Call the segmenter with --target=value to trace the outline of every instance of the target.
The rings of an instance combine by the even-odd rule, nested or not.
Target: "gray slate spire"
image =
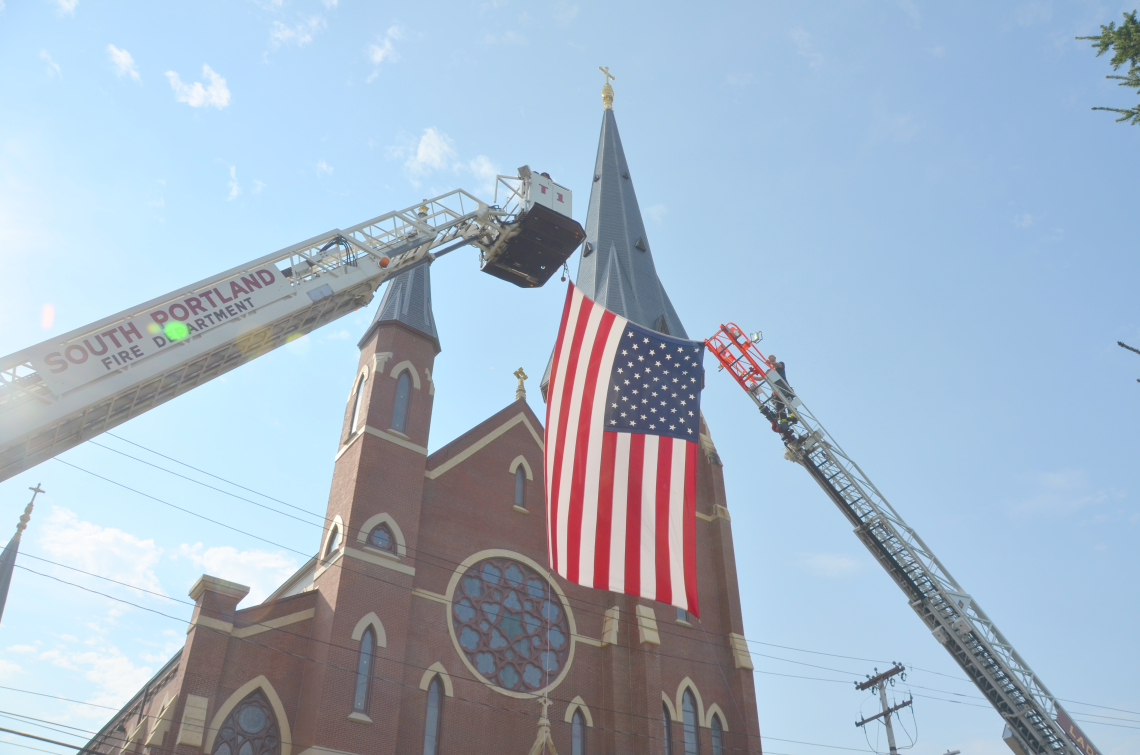
[[[648,238],[638,205],[613,111],[607,107],[604,112],[586,224],[586,235],[576,283],[590,298],[632,321],[649,328],[687,339],[687,334],[657,275]]]
[[[612,107],[612,89],[607,81],[603,91],[603,101],[605,105],[586,223],[586,240],[583,244],[576,283],[588,297],[632,321],[651,329],[681,338],[689,338],[657,275],[647,235],[637,201]],[[539,385],[545,401],[549,382],[553,353]]]
[[[429,264],[422,264],[397,275],[390,280],[379,306],[373,322],[359,344],[362,349],[376,327],[383,322],[398,322],[423,334],[434,341],[437,354],[440,349],[439,340],[432,309]]]

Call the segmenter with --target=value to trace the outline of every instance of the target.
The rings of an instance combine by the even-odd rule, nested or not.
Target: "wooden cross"
[[[606,82],[617,80],[609,71],[608,66],[604,67],[599,66],[598,69],[599,71],[603,72],[606,78]]]

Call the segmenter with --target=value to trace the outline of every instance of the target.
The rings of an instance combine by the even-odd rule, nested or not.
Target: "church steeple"
[[[409,328],[430,338],[434,343],[436,354],[441,350],[432,309],[429,264],[423,264],[403,272],[391,279],[380,303],[373,322],[359,342],[362,349],[378,325],[383,322],[398,322]]]
[[[657,275],[648,238],[637,201],[612,107],[613,93],[608,72],[603,69],[607,76],[603,94],[603,118],[586,224],[586,239],[583,248],[576,284],[593,300],[643,326],[683,338],[688,337]]]

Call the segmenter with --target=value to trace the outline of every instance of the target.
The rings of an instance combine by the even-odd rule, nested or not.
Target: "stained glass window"
[[[524,508],[526,507],[525,498],[525,493],[526,479],[525,470],[521,462],[516,469],[515,476],[514,505]]]
[[[461,578],[453,600],[452,619],[456,638],[468,660],[483,678],[496,686],[512,691],[529,692],[545,688],[558,676],[567,661],[570,644],[570,633],[564,605],[546,578],[527,565],[505,558],[490,558],[473,565]]]
[[[274,713],[262,691],[258,689],[245,698],[233,709],[220,728],[214,746],[212,755],[280,755],[280,739],[278,727]]]
[[[334,524],[332,531],[328,540],[328,544],[325,551],[324,558],[327,560],[336,552],[340,544],[340,526]]]
[[[370,626],[363,634],[360,645],[353,706],[354,711],[363,713],[367,711],[371,677],[371,673],[375,643],[375,635],[373,630]]]
[[[406,371],[400,373],[398,380],[395,400],[393,410],[393,415],[391,424],[391,428],[400,432],[405,432],[406,428],[407,412],[409,399],[410,383],[408,372]]]
[[[397,553],[396,541],[388,524],[382,523],[373,529],[369,535],[368,544],[378,549],[392,553]]]
[[[435,675],[429,685],[428,690],[427,708],[425,719],[424,748],[424,755],[438,755],[443,697],[442,683],[440,677]]]
[[[698,713],[695,699],[691,690],[687,688],[682,697],[684,744],[685,755],[699,755],[699,726]]]
[[[572,719],[571,732],[572,730],[572,742],[571,755],[586,755],[586,743],[587,729],[584,714],[579,708],[575,713]]]
[[[363,388],[365,381],[363,374],[358,380],[356,386],[353,406],[349,428],[349,434],[353,433],[357,426],[362,399]]]
[[[725,755],[725,751],[723,741],[723,727],[719,715],[714,713],[711,718],[712,755]]]

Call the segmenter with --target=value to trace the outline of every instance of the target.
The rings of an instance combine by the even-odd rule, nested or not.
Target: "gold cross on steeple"
[[[613,97],[613,89],[609,82],[617,80],[609,71],[608,66],[604,67],[600,66],[597,69],[603,73],[605,77],[602,92],[602,97],[604,105],[604,109],[612,109]]]
[[[518,386],[516,392],[516,401],[525,399],[526,394],[524,382],[528,377],[521,366],[520,368],[511,374],[518,378]]]

